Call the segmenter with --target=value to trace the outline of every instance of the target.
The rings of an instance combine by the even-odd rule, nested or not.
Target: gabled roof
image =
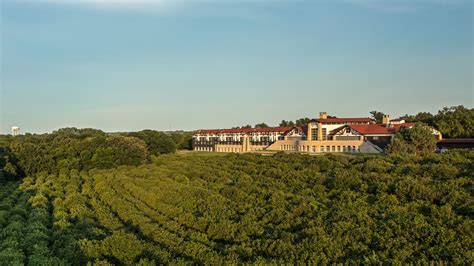
[[[347,126],[358,132],[363,135],[369,135],[373,134],[382,135],[391,135],[395,134],[396,129],[394,128],[389,128],[384,126],[386,125],[376,124],[369,124],[365,125],[349,125]]]
[[[332,135],[336,134],[338,132],[347,127],[347,125],[342,125],[344,126],[341,126],[335,129],[331,130],[329,134]]]
[[[295,127],[271,127],[267,128],[250,128],[228,129],[204,129],[193,132],[193,135],[200,134],[212,134],[231,133],[239,133],[243,134],[256,133],[274,133],[272,132],[281,133],[286,133],[292,130]]]
[[[369,135],[373,134],[382,135],[392,135],[394,134],[403,127],[411,127],[415,125],[415,123],[403,123],[401,124],[393,124],[393,127],[389,127],[383,124],[378,124],[356,125],[347,125],[347,126],[364,135]]]
[[[342,123],[360,122],[367,122],[365,123],[373,122],[373,119],[369,118],[328,118],[324,119],[314,119],[310,120],[313,122],[330,123],[339,123],[344,124]]]

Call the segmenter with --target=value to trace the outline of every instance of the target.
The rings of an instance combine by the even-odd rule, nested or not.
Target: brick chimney
[[[319,114],[319,118],[322,119],[327,119],[327,112],[320,112]]]
[[[386,115],[383,115],[382,123],[386,125],[389,125],[390,123],[390,117],[387,113]]]

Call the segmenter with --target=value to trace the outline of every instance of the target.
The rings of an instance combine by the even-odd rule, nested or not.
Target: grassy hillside
[[[468,264],[474,264],[474,213],[473,202],[474,152],[464,153],[453,152],[442,155],[436,154],[423,157],[310,156],[294,154],[278,154],[270,157],[249,154],[217,156],[193,154],[159,156],[150,164],[136,167],[123,166],[113,170],[63,171],[53,175],[39,173],[24,179],[22,184],[12,183],[3,187],[0,196],[0,263],[55,264],[84,264],[88,262],[145,265],[190,262],[208,264],[247,262],[276,263],[311,262],[315,263],[350,262],[373,262],[398,263],[441,261]]]

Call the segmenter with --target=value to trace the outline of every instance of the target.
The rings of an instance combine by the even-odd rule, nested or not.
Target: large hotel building
[[[305,127],[284,127],[225,129],[197,130],[193,134],[193,151],[235,152],[239,153],[258,151],[281,151],[313,153],[341,152],[352,153],[382,153],[386,148],[398,130],[402,127],[411,127],[415,124],[398,119],[390,120],[388,115],[383,116],[383,124],[376,124],[372,118],[338,118],[328,117],[327,113],[321,112],[319,118],[311,120]],[[433,128],[433,133],[437,139],[441,139],[441,134]]]

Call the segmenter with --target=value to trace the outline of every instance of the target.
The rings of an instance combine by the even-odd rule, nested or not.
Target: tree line
[[[0,136],[0,179],[10,180],[18,176],[29,175],[40,172],[56,173],[62,169],[74,169],[79,171],[93,169],[110,169],[122,165],[131,165],[136,166],[150,162],[151,157],[163,154],[173,153],[178,149],[191,149],[192,132],[177,132],[167,133],[150,130],[145,130],[138,132],[108,134],[100,130],[92,129],[63,128],[48,134],[29,134],[12,137],[8,136]]]

